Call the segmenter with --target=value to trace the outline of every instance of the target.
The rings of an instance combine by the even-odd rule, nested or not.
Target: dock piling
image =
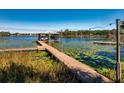
[[[116,22],[116,48],[117,56],[116,69],[116,80],[119,84],[121,81],[121,69],[120,56],[120,19],[117,19]]]

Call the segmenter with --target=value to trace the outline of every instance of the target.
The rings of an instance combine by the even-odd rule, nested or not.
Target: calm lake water
[[[38,37],[32,36],[0,36],[0,48],[16,48],[29,47],[34,47],[38,45],[34,42],[32,41],[38,40]]]
[[[36,36],[0,36],[0,48],[16,48],[29,47],[33,47],[38,45],[34,42],[32,42],[38,40],[38,37]],[[65,48],[71,46],[71,47],[74,46],[72,47],[77,46],[75,47],[80,46],[81,46],[85,44],[92,43],[94,41],[108,41],[108,39],[97,39],[93,38],[95,39],[91,38],[61,38],[61,43]]]
[[[62,43],[63,47],[67,48],[68,47],[76,47],[83,46],[89,44],[95,45],[92,43],[95,41],[111,41],[111,39],[99,38],[61,38],[61,45]]]
[[[101,45],[93,44],[93,41],[113,41],[109,39],[99,38],[61,38],[61,43],[52,44],[52,46],[56,47],[56,48],[65,53],[68,54],[68,55],[73,57],[81,62],[82,61],[90,62],[94,63],[93,65],[97,63],[98,64],[99,62],[101,67],[101,65],[105,65],[105,67],[108,63],[108,66],[113,67],[110,65],[114,65],[109,63],[115,63],[116,61],[116,46],[110,45]],[[124,47],[121,47],[121,61],[124,61]],[[104,64],[101,64],[102,63]]]
[[[37,36],[0,36],[0,48],[18,48],[29,47],[33,47],[37,46],[36,42],[33,42],[39,39],[38,38]],[[104,45],[100,46],[102,45],[95,45],[94,46],[93,41],[111,41],[110,39],[98,38],[63,38],[59,39],[62,41],[59,43],[59,48],[62,52],[63,49],[74,48],[81,48],[85,47],[85,48],[89,46],[92,47],[96,46],[96,48],[99,47],[99,48],[103,46]],[[107,46],[107,49],[114,50],[115,50],[115,47],[106,45],[103,47],[106,48]],[[123,48],[121,48],[121,51],[123,51]]]
[[[100,39],[96,38],[60,38],[61,42],[59,43],[55,43],[51,46],[53,46],[65,53],[69,55],[70,56],[71,56],[80,61],[83,61],[95,63],[99,63],[103,62],[104,64],[105,65],[109,63],[115,63],[116,61],[116,48],[115,46],[107,45],[99,45],[93,44],[93,41],[112,41],[108,39],[98,38]],[[29,47],[33,47],[37,46],[36,42],[32,42],[38,40],[38,37],[32,36],[8,36],[6,37],[0,37],[0,47],[1,49],[6,48],[20,48]],[[124,61],[124,47],[121,47],[121,61]],[[108,65],[111,67],[112,67],[111,64]]]

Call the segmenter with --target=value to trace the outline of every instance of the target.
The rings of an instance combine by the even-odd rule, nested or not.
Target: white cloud
[[[87,21],[89,22],[84,21],[86,22],[81,21],[83,22],[79,21],[81,22],[77,21],[73,21],[75,22],[49,22],[45,23],[47,22],[41,23],[28,23],[24,22],[26,23],[22,22],[24,23],[18,22],[1,22],[0,25],[0,30],[7,31],[9,31],[13,33],[15,32],[26,33],[32,33],[47,32],[56,32],[60,30],[69,29],[73,30],[88,29],[93,27],[102,26],[106,26],[104,25],[109,24],[109,22],[105,22],[99,21],[93,22]],[[103,29],[111,29],[116,27],[113,25],[112,26],[104,28],[100,28]]]

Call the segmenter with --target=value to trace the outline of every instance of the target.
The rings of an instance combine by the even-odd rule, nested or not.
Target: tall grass
[[[56,61],[52,59],[51,58],[48,54],[48,53],[44,51],[44,52],[12,52],[0,53],[0,82],[21,82],[19,83],[28,82],[35,83],[39,82],[50,83],[54,82],[54,83],[58,82],[62,83],[67,82],[79,82],[75,77],[75,75],[71,74],[68,68],[64,65],[63,64]]]

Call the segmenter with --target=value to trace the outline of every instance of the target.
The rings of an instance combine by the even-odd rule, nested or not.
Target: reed
[[[50,57],[48,53],[44,51],[44,52],[11,52],[0,53],[0,82],[4,82],[23,83],[37,83],[41,82],[46,83],[62,83],[66,82],[73,83],[80,82],[76,79],[75,75],[73,75],[65,65],[56,61]]]

